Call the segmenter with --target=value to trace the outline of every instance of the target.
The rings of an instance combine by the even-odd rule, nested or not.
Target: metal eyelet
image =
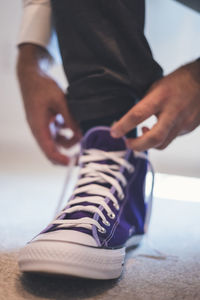
[[[114,213],[110,213],[109,215],[108,213],[108,217],[112,219],[116,218],[115,217],[115,214]]]
[[[98,231],[101,233],[106,233],[106,229],[103,227],[102,226],[100,230],[98,227]]]
[[[132,165],[131,168],[130,166],[128,170],[129,172],[130,173],[134,172],[135,169]]]
[[[123,200],[124,196],[124,194],[120,194],[119,197],[120,200]]]
[[[113,206],[117,209],[115,210],[119,210],[119,208],[120,208],[118,204],[114,203]]]
[[[102,223],[103,221],[103,224],[107,225],[105,226],[110,226],[110,222],[106,221],[108,220],[104,221],[103,219]]]

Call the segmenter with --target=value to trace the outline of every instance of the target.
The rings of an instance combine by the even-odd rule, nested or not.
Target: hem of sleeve
[[[21,24],[17,42],[18,47],[20,44],[27,43],[32,43],[40,46],[46,48],[49,52],[48,47],[52,33],[51,11],[51,7],[46,5],[42,5],[30,4],[24,8]]]

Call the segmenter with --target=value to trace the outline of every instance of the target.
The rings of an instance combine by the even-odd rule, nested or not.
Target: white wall
[[[19,92],[14,71],[16,51],[15,46],[21,11],[21,0],[9,0],[6,1],[0,0],[0,29],[0,87],[0,150],[1,154],[0,159],[0,165],[8,166],[10,161],[15,162],[21,157],[29,163],[33,162],[37,164],[47,164],[46,160],[40,152],[30,133],[25,120]],[[170,72],[181,64],[200,56],[200,41],[199,37],[200,19],[200,15],[175,2],[168,0],[147,0],[147,11],[146,32],[156,58],[164,68],[166,73]],[[161,152],[154,150],[151,151],[151,156],[157,171],[192,176],[200,176],[200,127],[196,131],[184,137],[179,138],[167,149]],[[65,85],[65,81],[60,65],[51,71]]]
[[[154,55],[157,60],[163,67],[166,74],[172,71],[179,66],[190,61],[200,57],[200,14],[175,1],[167,0],[146,0],[147,7],[146,34],[151,45]],[[200,176],[200,127],[186,136],[177,138],[166,150],[163,151],[151,150],[151,156],[157,171],[158,170],[162,172],[179,174],[191,176]]]

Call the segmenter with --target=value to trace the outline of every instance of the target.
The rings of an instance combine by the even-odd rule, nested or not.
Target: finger
[[[60,105],[58,114],[59,113],[61,113],[64,119],[64,123],[68,126],[67,127],[71,129],[76,137],[80,140],[82,136],[81,131],[76,121],[73,119],[68,107],[65,97],[63,97],[63,101],[59,103]]]
[[[50,160],[54,163],[60,164],[63,165],[68,165],[69,161],[69,159],[67,156],[60,153],[55,144],[52,140],[51,137],[47,136],[45,133],[41,133],[38,138],[38,141],[41,148],[44,152],[48,158]]]
[[[74,135],[71,139],[67,139],[65,136],[57,134],[55,140],[56,143],[64,147],[65,148],[69,148],[73,146],[74,145],[79,142],[79,138],[78,137]]]
[[[142,122],[159,111],[159,105],[160,101],[159,100],[161,96],[159,90],[153,90],[131,109],[117,122],[112,126],[111,131],[111,135],[114,137],[119,137],[123,136]]]
[[[161,150],[165,149],[176,137],[183,134],[184,121],[182,119],[178,119],[178,121],[174,127],[172,128],[167,137],[165,141],[157,147],[156,148],[156,149]]]
[[[173,118],[171,117],[169,120],[169,115],[167,113],[160,115],[160,116],[157,123],[153,126],[151,130],[149,130],[146,132],[140,137],[133,139],[127,139],[127,146],[132,149],[138,151],[142,151],[157,147],[164,143],[171,130],[174,126]]]
[[[157,147],[156,148],[156,149],[162,150],[169,146],[169,145],[176,137],[184,135],[193,130],[198,126],[199,122],[193,122],[193,120],[196,118],[190,116],[190,117],[193,123],[193,127],[191,128],[187,128],[188,120],[184,118],[178,118],[176,122],[176,125],[172,128],[167,137],[165,141]]]
[[[149,131],[151,130],[147,127],[145,126],[143,127],[142,128],[142,133],[144,134],[148,132]]]
[[[49,130],[49,121],[47,120],[51,119],[47,116],[46,118],[42,116],[39,116],[41,117],[37,119],[37,127],[34,127],[33,132],[33,133],[37,140],[39,145],[48,158],[54,163],[55,163],[63,165],[68,165],[69,161],[68,157],[60,153],[59,152]]]
[[[156,149],[161,150],[165,149],[177,136],[181,135],[182,130],[181,132],[182,127],[181,124],[177,124],[176,127],[173,127],[167,137],[165,141],[157,147],[156,148]]]

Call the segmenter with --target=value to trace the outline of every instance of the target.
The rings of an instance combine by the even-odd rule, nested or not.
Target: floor
[[[0,173],[1,192],[0,211],[0,300],[20,300],[53,299],[57,300],[72,299],[103,299],[157,300],[184,299],[191,300],[200,299],[200,218],[200,195],[199,191],[200,179],[189,179],[164,175],[157,175],[153,214],[148,238],[144,240],[139,248],[128,250],[123,274],[118,280],[104,281],[74,279],[65,277],[31,276],[22,275],[18,270],[17,261],[18,249],[22,246],[43,228],[53,217],[64,180],[65,169],[47,165],[43,168],[35,165],[15,163],[11,167],[3,168]],[[71,189],[75,179],[77,170],[72,173]],[[189,199],[182,199],[186,194]],[[71,193],[69,188],[67,194]]]

